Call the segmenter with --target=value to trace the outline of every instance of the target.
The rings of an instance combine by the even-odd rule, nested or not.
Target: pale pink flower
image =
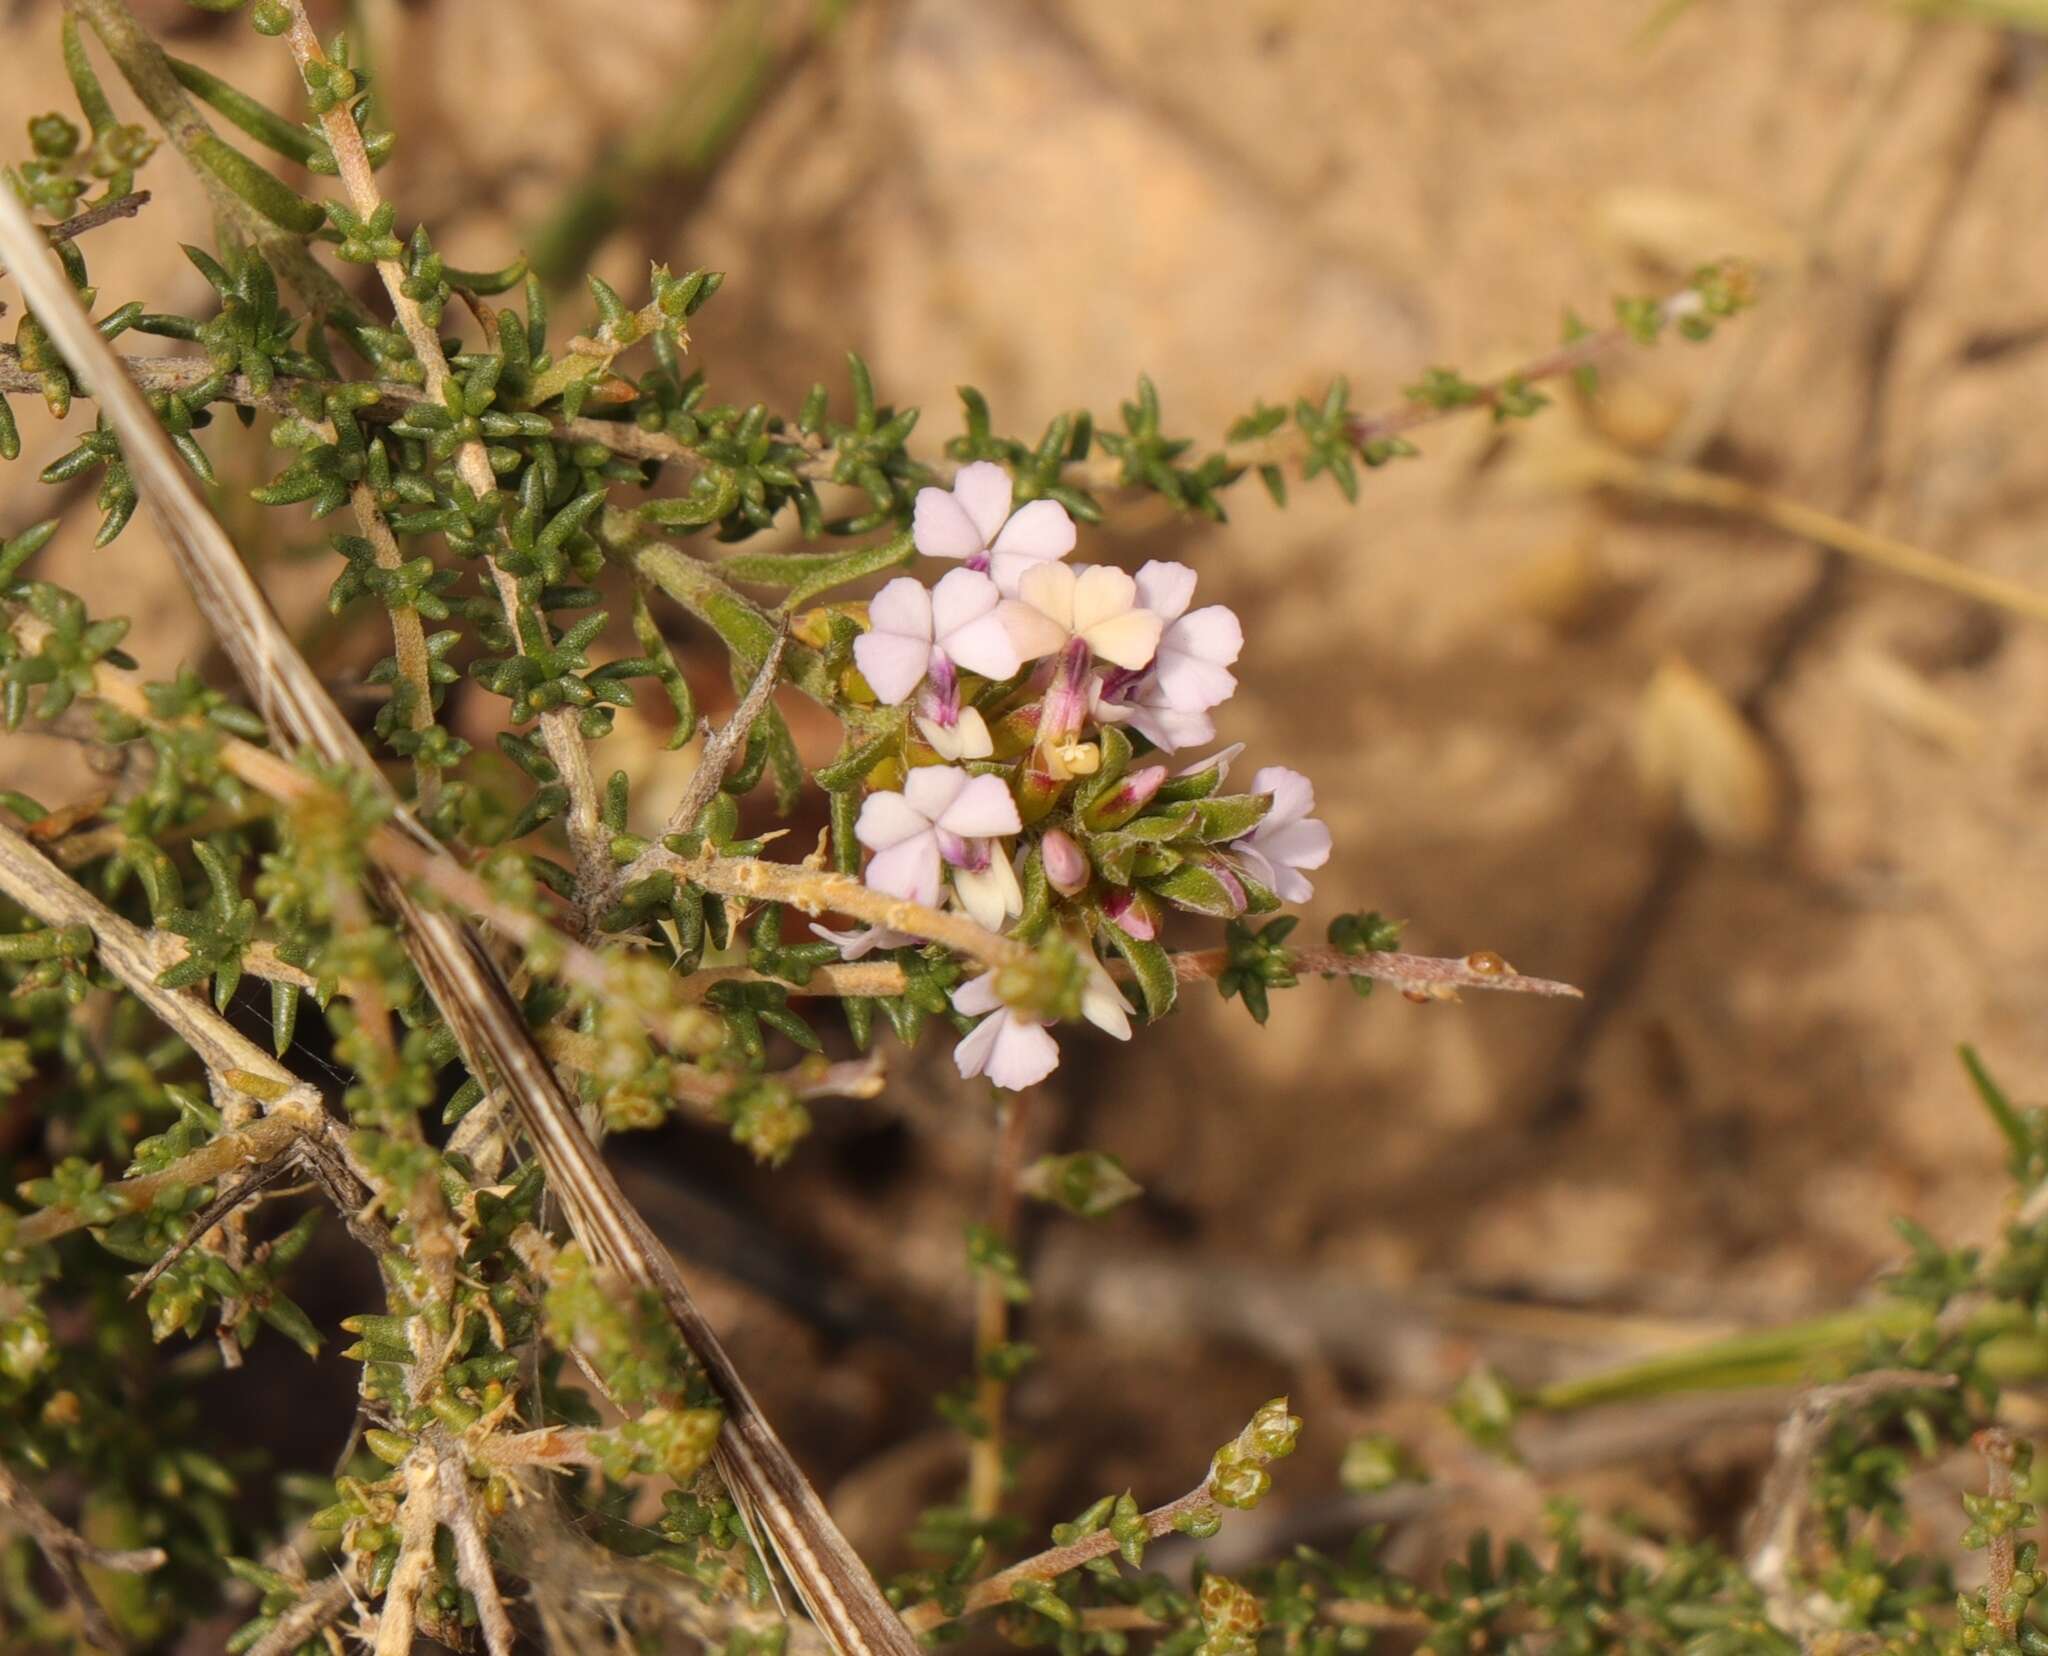
[[[1300,903],[1312,898],[1313,887],[1300,871],[1322,868],[1332,852],[1332,836],[1326,824],[1309,816],[1315,805],[1313,785],[1307,776],[1286,767],[1265,767],[1254,773],[1252,792],[1273,795],[1273,806],[1250,833],[1230,846],[1247,873],[1287,902]]]
[[[1159,695],[1157,685],[1150,675],[1114,674],[1109,681],[1097,678],[1091,686],[1091,710],[1098,723],[1128,725],[1142,734],[1161,752],[1172,752],[1204,745],[1216,737],[1215,723],[1207,712],[1184,712],[1167,705]]]
[[[1164,624],[1159,616],[1138,606],[1136,584],[1128,573],[1110,566],[1075,567],[1061,563],[1042,563],[1025,573],[1018,587],[1018,601],[1005,613],[1020,656],[1028,661],[1064,650],[1072,642],[1082,642],[1093,656],[1130,672],[1142,669],[1154,659]]]
[[[1059,1047],[1044,1023],[1003,1003],[995,990],[996,972],[989,971],[955,988],[951,999],[956,1010],[966,1015],[987,1014],[955,1047],[955,1063],[963,1079],[985,1074],[994,1084],[1016,1091],[1045,1079],[1059,1063]],[[1083,1016],[1118,1040],[1129,1040],[1131,1007],[1092,953],[1088,958],[1088,983],[1082,998]]]
[[[1208,711],[1233,695],[1237,682],[1228,669],[1242,651],[1242,628],[1235,614],[1220,604],[1188,612],[1196,581],[1195,572],[1180,563],[1152,561],[1141,568],[1135,581],[1138,603],[1165,623],[1153,661],[1143,672],[1117,671],[1107,675],[1094,694],[1095,713],[1102,722],[1130,724],[1163,752],[1201,745],[1214,739],[1216,729]]]
[[[972,570],[949,571],[931,590],[910,577],[899,577],[886,584],[869,603],[869,629],[854,640],[855,662],[880,702],[894,706],[906,701],[930,672],[937,678],[948,664],[998,680],[1016,674],[1022,662],[1003,615],[1004,602],[988,575]]]
[[[1239,619],[1225,606],[1213,605],[1189,612],[1197,577],[1195,571],[1177,562],[1152,561],[1142,566],[1136,577],[1138,603],[1166,622],[1150,672],[1165,705],[1184,712],[1205,712],[1227,700],[1235,692],[1236,680],[1228,670],[1242,652],[1243,636]]]
[[[867,797],[854,830],[859,841],[875,853],[863,877],[869,888],[933,907],[943,895],[946,866],[971,869],[989,866],[988,840],[1022,831],[1014,799],[999,776],[974,776],[956,767],[923,767],[911,770],[902,792],[880,790]]]
[[[989,571],[1003,595],[1014,595],[1024,572],[1039,563],[1064,558],[1076,543],[1074,524],[1064,508],[1050,499],[1030,502],[1012,514],[1013,486],[1007,471],[992,462],[976,461],[961,468],[950,491],[929,487],[920,490],[914,503],[913,538],[917,550],[925,556],[965,560],[970,569]]]

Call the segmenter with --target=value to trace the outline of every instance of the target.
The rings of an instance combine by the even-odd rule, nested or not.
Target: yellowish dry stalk
[[[423,1447],[416,1447],[403,1466],[405,1490],[398,1512],[400,1552],[387,1586],[375,1633],[374,1656],[410,1656],[414,1645],[418,1598],[434,1562],[434,1540],[441,1509],[436,1487],[440,1471],[437,1459]]]
[[[915,1644],[752,1397],[669,1255],[625,1196],[581,1125],[576,1107],[541,1052],[496,963],[473,931],[417,902],[404,881],[380,864],[373,884],[399,919],[415,965],[474,1076],[497,1083],[512,1098],[565,1215],[593,1262],[627,1288],[657,1292],[686,1344],[697,1353],[727,1409],[714,1464],[757,1535],[774,1548],[813,1617],[843,1656],[914,1656]],[[323,759],[388,789],[368,752],[285,631],[244,563],[200,498],[150,409],[118,367],[44,239],[12,192],[0,190],[0,251],[59,350],[84,379],[97,385],[107,421],[119,436],[133,477],[161,523],[175,562],[281,747],[311,749]],[[403,836],[429,861],[447,856],[442,847],[394,800],[388,835]]]
[[[1993,575],[1765,489],[1695,467],[1642,460],[1600,443],[1573,446],[1565,468],[1577,482],[1613,489],[1636,498],[1689,507],[1699,507],[1748,518],[1872,566],[2037,621],[2048,621],[2048,592]]]

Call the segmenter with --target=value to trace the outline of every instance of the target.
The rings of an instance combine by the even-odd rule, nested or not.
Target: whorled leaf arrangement
[[[1483,952],[1437,960],[1399,952],[1397,928],[1373,914],[1339,916],[1326,945],[1292,944],[1295,904],[1330,851],[1308,777],[1265,764],[1226,792],[1234,749],[1188,761],[1207,742],[1247,644],[1176,563],[1133,574],[1067,560],[1108,499],[1148,492],[1219,521],[1229,489],[1255,474],[1275,499],[1325,475],[1349,498],[1361,471],[1413,453],[1404,434],[1453,412],[1516,419],[1609,348],[1673,329],[1702,338],[1746,297],[1743,273],[1716,266],[1672,299],[1627,301],[1523,372],[1477,384],[1442,368],[1382,415],[1361,415],[1339,380],[1320,403],[1257,407],[1207,452],[1169,432],[1149,381],[1113,424],[1063,414],[1035,442],[1000,434],[985,400],[964,390],[964,430],[931,457],[910,448],[917,411],[879,399],[867,367],[836,415],[822,384],[794,415],[716,402],[687,366],[690,317],[719,290],[717,274],[655,269],[643,304],[592,280],[594,315],[553,346],[546,294],[528,277],[523,311],[485,302],[520,283],[518,260],[492,274],[444,264],[423,227],[403,235],[373,173],[391,135],[366,131],[368,79],[292,0],[256,0],[250,20],[293,52],[309,124],[165,54],[118,0],[74,0],[62,56],[83,117],[30,122],[28,156],[0,189],[0,248],[27,304],[0,353],[0,454],[20,448],[6,393],[37,394],[58,418],[99,417],[42,478],[96,482],[103,547],[146,500],[252,710],[191,676],[139,683],[125,625],[25,572],[54,525],[0,547],[0,711],[9,727],[68,719],[125,764],[117,789],[77,805],[7,796],[0,953],[21,1035],[0,1044],[0,1079],[73,1116],[78,1152],[0,1216],[0,1469],[78,1469],[139,1543],[168,1555],[120,1604],[100,1604],[67,1535],[12,1470],[0,1506],[24,1518],[76,1601],[29,1629],[149,1638],[227,1572],[256,1595],[236,1649],[328,1649],[345,1624],[389,1656],[423,1633],[510,1651],[522,1616],[579,1649],[537,1515],[566,1499],[616,1518],[635,1486],[666,1479],[662,1545],[651,1563],[622,1541],[591,1548],[624,1627],[675,1615],[735,1646],[819,1635],[840,1651],[903,1650],[954,1616],[998,1602],[1109,1648],[1121,1627],[1196,1628],[1217,1656],[1249,1639],[1268,1608],[1212,1576],[1197,1605],[1128,1600],[1123,1621],[1075,1608],[1066,1571],[1263,1493],[1265,1462],[1292,1447],[1285,1405],[1269,1406],[1193,1495],[1148,1515],[1127,1498],[1083,1519],[1066,1552],[987,1574],[999,1493],[1002,1389],[1029,1355],[1008,1341],[1005,1305],[1027,1293],[1002,1222],[977,1231],[978,1386],[949,1406],[977,1441],[948,1565],[884,1596],[753,1402],[673,1263],[607,1172],[594,1135],[708,1117],[768,1161],[792,1152],[812,1100],[880,1085],[876,1016],[907,1044],[935,1020],[959,1033],[956,1061],[1012,1092],[1058,1061],[1054,1026],[1082,1016],[1125,1039],[1207,981],[1264,1020],[1270,995],[1308,974],[1392,983],[1420,1000],[1465,987],[1570,993]],[[199,1333],[231,1364],[265,1325],[315,1353],[324,1334],[288,1296],[310,1222],[252,1241],[251,1214],[298,1167],[377,1257],[386,1303],[350,1321],[367,1425],[354,1465],[318,1492],[332,1579],[248,1561],[215,1464],[148,1434],[172,1418],[53,1334],[52,1307],[108,1294],[130,1268],[158,1339]],[[253,497],[353,522],[333,538],[335,610],[373,602],[389,614],[374,735],[406,789],[335,706],[209,509],[206,437],[222,409],[268,427],[290,459]],[[89,40],[189,164],[215,210],[218,245],[187,251],[215,293],[199,318],[106,304],[79,233],[131,212],[156,139],[117,118]],[[674,712],[673,747],[702,722],[671,637],[678,620],[725,654],[737,706],[655,832],[640,833],[623,772],[599,782],[591,751],[650,680]],[[1110,1159],[1084,1153],[1014,1170],[1013,1187],[1089,1216],[1136,1189]],[[799,863],[764,856],[756,787],[785,812],[822,790],[830,829]],[[776,699],[785,686],[828,709],[845,731],[833,759],[807,768]],[[330,1099],[287,1066],[309,996],[346,1078]],[[502,699],[497,755],[475,754],[442,718],[450,691]],[[251,1047],[224,1018],[246,977],[269,985],[275,1051]],[[201,106],[345,198],[317,203],[220,135]],[[631,590],[636,653],[604,659],[606,588]],[[365,314],[322,260],[374,267],[389,322]],[[809,1005],[830,1002],[861,1057],[832,1062]],[[183,342],[170,356],[117,359],[108,342],[131,330]],[[958,565],[930,584],[896,574],[864,601],[845,596],[925,555]],[[615,1412],[602,1426],[563,1366],[577,1367]],[[67,1010],[90,1000],[112,1032],[88,1040]],[[773,1613],[776,1562],[809,1613]],[[1169,948],[1172,927],[1208,926],[1211,947]]]

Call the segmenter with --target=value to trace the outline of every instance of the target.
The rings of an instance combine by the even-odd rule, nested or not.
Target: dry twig
[[[575,1107],[540,1051],[496,965],[473,932],[419,904],[398,879],[382,878],[379,892],[401,919],[417,968],[475,1075],[493,1075],[511,1095],[571,1224],[596,1263],[628,1284],[658,1292],[686,1342],[700,1357],[727,1409],[714,1464],[756,1529],[777,1551],[811,1613],[843,1656],[873,1651],[912,1656],[915,1644],[750,1395],[670,1258],[626,1200],[580,1123]],[[311,748],[328,762],[382,782],[369,754],[298,652],[238,555],[199,499],[147,405],[122,375],[45,242],[12,194],[0,190],[0,247],[43,325],[74,368],[100,385],[103,411],[118,434],[138,486],[160,518],[177,565],[270,727],[285,745]],[[393,829],[431,857],[442,849],[395,803]]]

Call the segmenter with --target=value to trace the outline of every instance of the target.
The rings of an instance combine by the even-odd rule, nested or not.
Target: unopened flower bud
[[[1090,877],[1090,867],[1088,858],[1076,841],[1063,830],[1055,828],[1045,834],[1040,845],[1046,876],[1054,890],[1065,896],[1075,895],[1085,887]]]
[[[1099,830],[1119,827],[1137,815],[1152,799],[1170,775],[1165,764],[1152,764],[1131,771],[1086,811],[1085,822],[1089,828]]]

